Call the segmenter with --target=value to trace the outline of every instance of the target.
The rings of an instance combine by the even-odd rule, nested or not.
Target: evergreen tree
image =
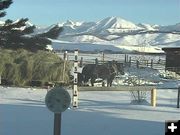
[[[12,3],[12,0],[0,0],[0,17],[4,17],[6,14],[6,12],[4,10],[8,8]]]
[[[0,46],[1,48],[16,49],[22,48],[25,49],[32,51],[42,50],[46,50],[46,46],[49,44],[51,44],[51,40],[49,40],[49,38],[56,39],[59,34],[62,30],[62,28],[57,25],[53,27],[53,28],[46,32],[41,34],[33,34],[34,30],[37,27],[33,26],[27,26],[27,24],[28,18],[23,18],[13,22],[12,20],[6,20],[4,25],[0,26]],[[4,9],[8,8],[9,6],[12,2],[12,0],[3,0],[5,1],[0,1],[0,14],[3,15],[3,14],[5,15]]]

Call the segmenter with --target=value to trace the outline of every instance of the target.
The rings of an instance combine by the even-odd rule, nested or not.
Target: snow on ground
[[[131,77],[135,79],[140,78],[141,80],[145,79],[148,84],[152,84],[157,86],[157,107],[152,107],[150,104],[150,92],[147,92],[147,104],[136,105],[131,103],[133,99],[130,92],[104,91],[79,92],[79,108],[66,110],[62,115],[62,135],[110,135],[117,135],[121,134],[126,135],[164,135],[165,129],[165,120],[175,120],[180,119],[180,109],[176,108],[177,102],[177,88],[180,83],[180,80],[175,80],[170,76],[171,79],[168,79],[169,76],[163,76],[167,74],[150,68],[141,68],[141,70],[132,67],[125,70],[125,75],[117,79],[129,79],[126,77]],[[53,113],[47,109],[44,102],[47,89],[23,88],[0,87],[0,135],[48,135],[53,134]],[[113,84],[118,86],[122,81],[115,79]],[[70,94],[72,94],[72,89],[67,89]],[[154,59],[158,59],[161,57],[154,57]],[[114,58],[117,55],[113,55]]]
[[[175,120],[180,118],[180,109],[176,108],[177,89],[158,89],[157,94],[157,107],[153,107],[149,104],[141,105],[135,105],[131,104],[131,96],[129,92],[102,92],[98,91],[94,92],[79,92],[79,109],[69,109],[65,111],[62,115],[62,135],[72,135],[70,134],[79,135],[116,135],[120,134],[127,135],[164,135],[165,128],[164,124],[165,120]],[[0,87],[0,135],[48,135],[53,134],[53,113],[51,112],[45,107],[44,100],[47,90],[43,89],[19,88],[8,88]],[[71,90],[68,90],[70,94],[71,94]]]
[[[140,46],[136,45],[136,46],[121,45],[112,43],[100,42],[94,42],[90,43],[86,42],[70,42],[64,41],[66,42],[60,41],[58,41],[58,42],[54,40],[52,46],[54,50],[72,50],[70,51],[77,49],[77,48],[82,51],[97,51],[111,50],[115,52],[122,52],[126,53],[131,52],[137,51],[135,52],[153,53],[164,53],[160,47],[154,46]]]

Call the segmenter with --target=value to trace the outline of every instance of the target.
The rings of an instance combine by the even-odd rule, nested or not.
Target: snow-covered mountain
[[[161,48],[164,47],[176,46],[176,47],[180,46],[180,23],[173,25],[167,26],[163,26],[147,24],[142,23],[136,24],[118,17],[109,17],[104,19],[97,22],[75,22],[68,20],[67,22],[59,24],[59,26],[63,27],[63,31],[58,38],[54,43],[56,49],[72,49],[79,48],[86,51],[88,51],[87,43],[90,47],[91,43],[95,50],[99,49],[101,51],[105,49],[109,48],[109,50],[118,51],[140,51],[144,50],[152,52],[162,52]],[[90,48],[91,52],[93,50],[91,46]],[[141,49],[145,47],[147,49]],[[78,46],[79,43],[79,47]]]
[[[58,27],[63,27],[63,31],[60,34],[57,40],[53,40],[53,45],[55,49],[69,49],[73,50],[78,48],[78,49],[86,51],[90,51],[97,50],[101,51],[105,50],[120,51],[138,51],[143,52],[141,51],[154,52],[162,52],[161,47],[170,47],[174,46],[176,47],[180,47],[180,23],[173,25],[166,26],[154,25],[142,23],[136,24],[132,22],[126,20],[119,17],[109,17],[102,20],[95,22],[76,22],[71,20],[67,20],[66,22],[57,24],[46,27],[36,27],[34,34],[44,33],[55,27],[60,26]],[[30,22],[26,25],[32,25]]]

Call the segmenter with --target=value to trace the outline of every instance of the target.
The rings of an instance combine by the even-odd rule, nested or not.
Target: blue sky
[[[8,18],[13,20],[24,17],[23,18],[27,17],[33,23],[39,25],[49,25],[68,20],[81,21],[96,21],[112,16],[117,16],[132,22],[137,23],[146,23],[153,24],[166,25],[175,24],[180,22],[180,0],[12,0],[15,2],[7,10],[7,16],[0,19],[4,20]]]

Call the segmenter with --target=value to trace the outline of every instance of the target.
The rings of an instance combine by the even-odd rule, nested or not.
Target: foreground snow
[[[142,105],[136,105],[130,104],[132,98],[129,92],[79,92],[79,98],[80,100],[78,109],[69,109],[63,113],[62,126],[62,135],[72,135],[70,134],[79,135],[116,135],[120,134],[129,135],[164,135],[164,120],[175,120],[180,118],[180,109],[176,108],[177,89],[158,89],[157,98],[157,107],[151,107],[149,103]],[[0,112],[1,116],[0,121],[0,135],[48,135],[53,134],[53,114],[45,107],[44,102],[44,98],[48,90],[43,89],[17,88],[6,88],[0,87]],[[147,101],[150,102],[149,97],[149,92]],[[70,93],[71,95],[71,90],[68,90]]]

